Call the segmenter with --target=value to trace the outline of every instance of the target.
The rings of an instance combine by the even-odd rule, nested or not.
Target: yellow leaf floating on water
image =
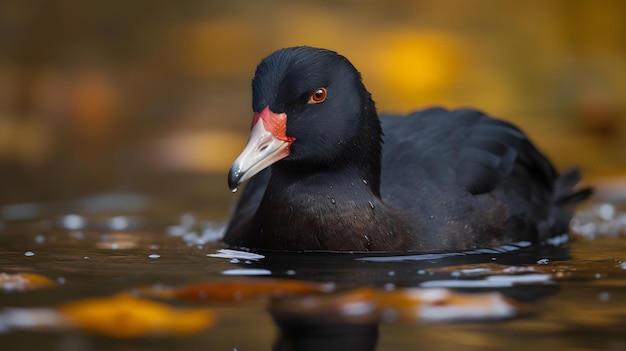
[[[46,277],[38,274],[30,273],[18,273],[16,274],[0,273],[0,290],[9,292],[20,291],[26,291],[49,287],[56,285],[53,281]]]
[[[213,325],[215,321],[214,313],[206,309],[175,309],[167,305],[144,299],[138,298],[128,295],[119,295],[112,297],[85,299],[62,304],[57,309],[68,321],[78,329],[82,331],[101,334],[119,338],[130,338],[134,337],[168,335],[172,336],[192,334]]]

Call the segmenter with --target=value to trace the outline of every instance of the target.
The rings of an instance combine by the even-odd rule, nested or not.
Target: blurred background
[[[186,200],[191,207],[234,200],[225,183],[228,168],[245,143],[251,118],[250,82],[257,62],[274,50],[292,45],[310,45],[334,49],[348,58],[360,71],[381,112],[405,112],[433,105],[452,107],[475,107],[521,126],[560,169],[579,164],[589,180],[626,175],[626,2],[619,0],[535,0],[525,1],[473,0],[403,0],[233,1],[191,0],[180,2],[157,0],[152,1],[2,0],[0,10],[0,204],[69,199],[96,193],[119,192],[153,193]]]

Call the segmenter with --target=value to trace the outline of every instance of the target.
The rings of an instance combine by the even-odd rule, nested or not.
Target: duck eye
[[[308,104],[314,104],[323,102],[326,99],[327,93],[326,89],[322,87],[315,90],[308,101]]]

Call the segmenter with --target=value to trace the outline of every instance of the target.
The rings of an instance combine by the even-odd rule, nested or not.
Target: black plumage
[[[348,60],[332,51],[307,47],[281,49],[266,58],[258,65],[253,82],[253,108],[255,115],[251,140],[230,171],[229,182],[233,188],[257,173],[248,183],[229,224],[223,241],[230,245],[258,249],[297,250],[370,251],[456,250],[490,247],[518,241],[541,243],[567,231],[573,205],[589,195],[590,190],[572,190],[581,177],[575,168],[559,175],[550,163],[515,126],[472,109],[454,110],[432,108],[401,116],[378,116],[374,104],[357,71]],[[316,101],[323,94],[324,100]]]

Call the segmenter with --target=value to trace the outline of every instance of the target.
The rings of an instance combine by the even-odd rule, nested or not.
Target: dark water
[[[581,210],[573,223],[576,233],[568,248],[535,249],[524,243],[488,250],[459,253],[415,253],[403,255],[373,255],[318,253],[263,253],[259,256],[227,251],[216,240],[222,231],[219,223],[197,215],[150,211],[151,198],[130,194],[107,194],[64,203],[3,206],[0,236],[0,273],[38,273],[57,283],[53,287],[30,291],[0,291],[0,344],[2,350],[234,350],[295,349],[460,350],[523,349],[626,350],[626,211],[618,204],[592,204]],[[17,308],[48,308],[81,298],[111,295],[145,286],[183,286],[239,279],[241,275],[251,275],[257,279],[280,278],[329,283],[339,292],[369,287],[381,292],[416,288],[445,288],[474,293],[496,291],[525,307],[512,315],[468,320],[453,316],[443,321],[421,318],[399,320],[382,318],[356,322],[332,316],[332,312],[281,314],[281,300],[253,299],[236,302],[212,302],[207,305],[219,318],[215,325],[191,336],[151,338],[147,337],[125,340],[73,331],[41,330],[17,325],[7,317],[7,311]],[[201,303],[174,301],[174,305],[197,306]]]

